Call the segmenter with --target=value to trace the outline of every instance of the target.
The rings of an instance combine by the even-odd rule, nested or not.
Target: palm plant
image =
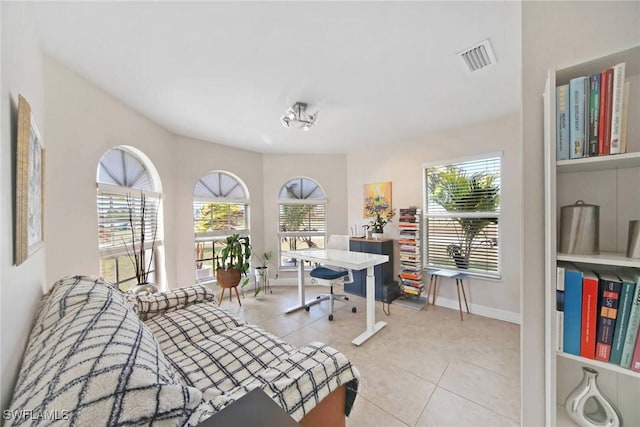
[[[458,167],[450,166],[445,169],[436,171],[429,174],[428,186],[430,191],[430,200],[438,204],[448,212],[495,212],[500,202],[498,176],[482,172],[477,172],[470,174]],[[468,268],[470,257],[474,249],[488,239],[478,239],[486,234],[485,229],[489,224],[497,224],[497,218],[488,217],[477,217],[459,216],[451,219],[457,224],[456,232],[458,236],[459,245],[449,245],[447,249],[448,253],[453,259],[458,268]]]

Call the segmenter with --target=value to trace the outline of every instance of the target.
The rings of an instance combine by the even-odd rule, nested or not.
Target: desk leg
[[[305,304],[304,279],[304,260],[298,260],[299,265],[298,266],[298,299],[299,305],[291,307],[285,310],[285,315],[290,313],[298,310],[304,308]]]
[[[375,286],[374,267],[367,267],[366,292],[366,315],[367,327],[366,331],[354,339],[352,343],[359,346],[387,325],[387,323],[383,321],[375,322]]]

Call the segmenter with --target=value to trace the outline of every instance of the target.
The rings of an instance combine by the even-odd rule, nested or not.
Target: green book
[[[632,276],[636,283],[636,285],[632,301],[632,306],[630,312],[630,316],[625,340],[623,348],[620,366],[626,368],[630,368],[633,356],[637,336],[640,325],[640,272],[633,270],[633,274]]]
[[[636,284],[633,275],[629,272],[625,270],[618,271],[618,277],[622,280],[622,285],[619,299],[618,314],[618,318],[616,323],[609,362],[620,365],[627,332]]]

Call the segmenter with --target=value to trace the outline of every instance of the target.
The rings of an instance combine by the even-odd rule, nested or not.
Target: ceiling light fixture
[[[307,104],[300,102],[296,102],[286,113],[281,119],[281,123],[286,127],[296,127],[299,129],[306,131],[317,122],[318,111],[314,114],[309,114],[306,112]]]

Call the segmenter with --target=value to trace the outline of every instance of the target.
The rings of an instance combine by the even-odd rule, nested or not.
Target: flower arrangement
[[[390,209],[392,210],[384,211],[376,210],[373,215],[373,219],[370,222],[369,226],[372,230],[372,232],[377,233],[382,233],[384,228],[392,219],[395,214],[395,209]]]

